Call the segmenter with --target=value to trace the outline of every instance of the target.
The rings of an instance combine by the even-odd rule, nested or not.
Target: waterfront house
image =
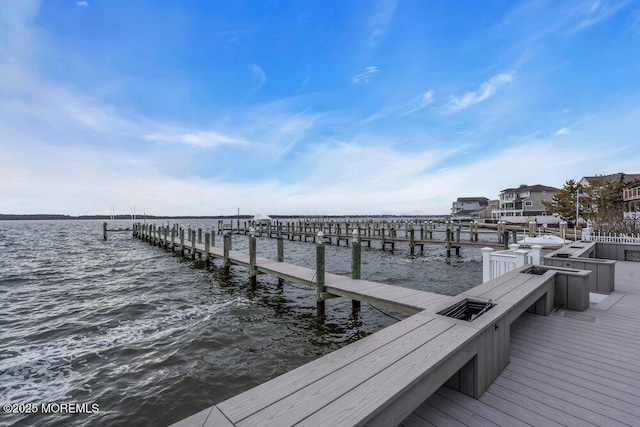
[[[492,212],[492,219],[515,223],[524,223],[534,219],[541,223],[551,223],[556,218],[547,214],[546,208],[543,203],[551,201],[552,197],[559,189],[554,187],[537,184],[531,186],[523,184],[516,188],[508,188],[501,191],[500,196],[500,204],[499,209]],[[542,218],[547,216],[551,216],[548,219]]]
[[[490,211],[487,213],[487,209],[490,205],[491,201],[485,197],[459,197],[456,201],[452,203],[452,219],[465,219],[488,218],[490,217]]]
[[[624,187],[623,192],[623,200],[628,203],[628,212],[624,212],[624,219],[640,219],[640,179],[631,182]]]

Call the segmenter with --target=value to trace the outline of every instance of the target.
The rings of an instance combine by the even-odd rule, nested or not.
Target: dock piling
[[[106,241],[107,239],[107,222],[104,222],[103,225],[103,240]]]
[[[251,227],[249,230],[249,263],[250,283],[251,289],[254,290],[256,289],[257,280],[256,259],[256,245],[255,228]]]
[[[228,232],[224,234],[223,239],[223,250],[224,268],[224,272],[225,274],[229,274],[230,270],[230,265],[231,265],[229,257],[229,252],[231,248],[231,236],[229,232]]]
[[[358,230],[353,230],[353,235],[351,248],[352,248],[351,255],[352,253],[351,266],[351,279],[361,279],[361,247],[360,236]],[[361,301],[352,299],[352,317],[357,318],[358,314],[361,310]]]
[[[325,284],[325,257],[324,234],[321,230],[317,233],[316,256],[316,282],[317,286],[316,290],[317,304],[317,320],[320,324],[324,321],[325,315],[325,300],[323,295],[325,291],[324,282]]]

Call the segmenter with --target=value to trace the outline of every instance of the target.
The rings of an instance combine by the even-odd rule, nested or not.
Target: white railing
[[[594,233],[592,228],[587,228],[583,230],[581,240],[590,242],[611,243],[621,243],[636,244],[640,244],[640,234],[630,234]]]
[[[495,251],[494,249],[486,247],[481,249],[483,257],[483,283],[507,273],[526,264],[539,265],[541,261],[541,252],[543,247],[540,245],[533,245],[530,250],[524,249],[519,249],[519,244],[509,244],[510,250]]]

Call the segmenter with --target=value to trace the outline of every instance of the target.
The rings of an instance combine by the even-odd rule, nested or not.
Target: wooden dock
[[[607,299],[583,312],[553,309],[559,278],[576,271],[547,266],[533,270],[531,266],[522,267],[453,297],[402,288],[322,272],[320,287],[319,271],[259,257],[233,252],[226,243],[222,249],[209,246],[209,237],[201,244],[193,230],[189,241],[166,230],[149,228],[138,236],[155,244],[188,253],[191,258],[222,258],[225,267],[232,263],[248,267],[250,274],[269,274],[317,289],[319,298],[342,296],[382,305],[414,315],[391,326],[181,421],[178,426],[389,425],[421,426],[444,425],[619,425],[640,426],[640,410],[637,402],[640,395],[640,331],[640,263],[623,261],[616,265],[616,290]],[[470,301],[486,305],[480,316],[469,321],[443,316],[455,305]]]

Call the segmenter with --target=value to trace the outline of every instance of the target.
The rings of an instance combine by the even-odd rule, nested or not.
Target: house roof
[[[622,172],[613,174],[605,175],[598,175],[594,176],[584,177],[580,180],[586,180],[589,182],[595,179],[603,179],[610,183],[614,183],[620,181],[623,174]],[[624,174],[624,179],[625,185],[633,181],[640,179],[640,174]]]
[[[554,192],[559,191],[559,189],[554,187],[537,184],[529,186],[524,184],[516,188],[508,188],[501,191],[501,193],[512,192],[520,192],[524,191],[539,192],[545,191]]]
[[[476,201],[478,202],[487,204],[489,201],[489,199],[485,197],[458,197],[457,200],[457,202],[472,202]]]

